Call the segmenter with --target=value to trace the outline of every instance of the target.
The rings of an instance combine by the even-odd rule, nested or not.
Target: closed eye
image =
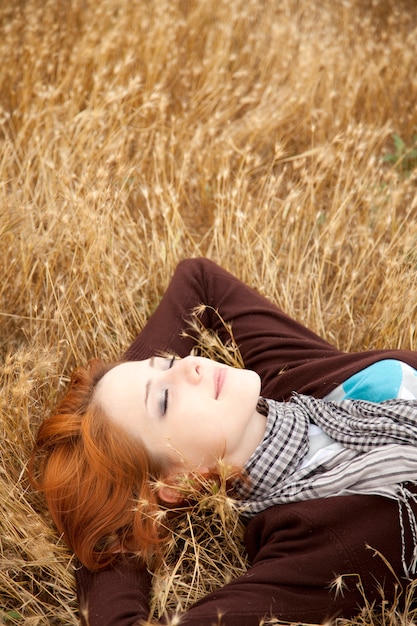
[[[150,364],[152,368],[161,369],[170,369],[178,358],[174,355],[168,355],[166,356],[155,356],[150,359],[151,363]]]
[[[163,398],[161,404],[161,415],[163,418],[166,414],[168,409],[168,405],[169,395],[168,389],[166,389],[163,394]],[[171,369],[173,365],[176,358],[177,357],[173,356],[166,359],[168,363],[168,369]]]
[[[168,409],[168,390],[165,390],[164,394],[163,395],[163,400],[161,406],[161,415],[163,418],[166,414]]]

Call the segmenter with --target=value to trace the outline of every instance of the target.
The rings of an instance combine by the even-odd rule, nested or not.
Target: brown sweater
[[[251,564],[247,573],[197,603],[182,616],[181,624],[200,626],[219,624],[238,626],[257,626],[262,618],[272,616],[287,621],[319,622],[335,616],[351,617],[364,602],[356,584],[361,581],[368,601],[376,600],[377,605],[382,599],[377,588],[378,583],[383,586],[385,599],[392,600],[395,592],[395,578],[378,552],[388,561],[396,574],[401,578],[401,538],[397,503],[377,496],[346,496],[275,506],[256,516],[247,526],[245,542]],[[240,348],[246,367],[261,374],[263,396],[279,400],[287,400],[293,391],[322,397],[353,374],[383,358],[399,359],[417,368],[417,353],[408,351],[373,351],[349,354],[340,351],[286,315],[270,302],[207,259],[195,259],[181,262],[158,308],[125,354],[125,359],[134,360],[148,358],[158,351],[172,351],[181,356],[188,354],[195,342],[179,335],[193,306],[204,303],[218,310],[223,319],[232,322],[234,336]],[[126,626],[140,623],[148,618],[150,578],[144,567],[135,568],[122,563],[111,569],[97,573],[81,568],[76,575],[83,624],[91,626]],[[203,317],[204,324],[225,339],[225,331],[216,314],[208,308]],[[329,587],[335,577],[345,574],[343,593],[336,594]],[[85,608],[88,614],[88,622],[83,616]]]

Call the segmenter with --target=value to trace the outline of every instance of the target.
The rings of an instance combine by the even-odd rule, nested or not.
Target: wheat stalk
[[[0,471],[0,618],[8,624],[77,624],[76,605],[70,556],[49,525],[42,503],[28,487],[25,469],[35,430],[63,390],[73,366],[97,355],[111,359],[121,354],[155,308],[180,258],[207,254],[323,336],[345,350],[390,347],[416,348],[417,177],[411,156],[416,134],[417,68],[417,7],[406,0],[348,0],[344,1],[270,0],[163,0],[153,3],[140,0],[45,0],[22,0],[0,6],[0,249],[2,264],[0,291],[0,429],[2,436]],[[153,607],[156,615],[178,603],[183,607],[204,590],[199,568],[209,555],[186,515],[182,526],[196,557],[181,569],[172,568],[167,577],[194,581],[193,596],[180,583],[160,598],[157,584]],[[205,336],[200,347],[225,357],[214,338]],[[394,133],[405,143],[406,151],[393,141]],[[371,611],[365,614],[365,623],[372,623]]]

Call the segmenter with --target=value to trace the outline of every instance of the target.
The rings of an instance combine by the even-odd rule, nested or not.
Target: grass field
[[[70,556],[49,526],[40,502],[28,487],[25,469],[35,430],[62,390],[74,365],[96,355],[111,358],[119,356],[154,309],[179,259],[200,255],[211,257],[279,304],[282,308],[345,351],[384,347],[417,349],[417,5],[415,0],[54,0],[0,1],[0,250],[1,453],[0,474],[0,618],[7,624],[71,626],[78,623]],[[385,624],[408,623],[388,607]],[[159,591],[158,603],[162,608],[172,601]],[[368,611],[367,623],[373,623],[374,612]]]

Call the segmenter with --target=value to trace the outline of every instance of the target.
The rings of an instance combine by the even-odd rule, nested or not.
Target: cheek
[[[217,445],[222,436],[223,431],[222,424],[223,419],[218,420],[219,415],[200,405],[198,413],[188,414],[185,418],[176,428],[172,438],[178,444],[178,450],[185,454],[192,455],[200,454],[207,451],[212,451]]]
[[[256,373],[246,370],[235,372],[231,378],[229,387],[224,395],[224,410],[229,410],[232,414],[241,413],[246,413],[254,408],[259,397],[260,391],[260,379]]]

